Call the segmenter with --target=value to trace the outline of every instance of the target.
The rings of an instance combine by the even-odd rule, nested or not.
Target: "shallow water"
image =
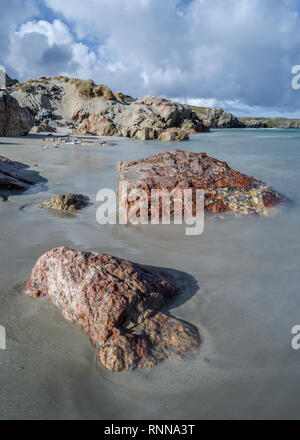
[[[291,328],[300,323],[299,265],[300,261],[299,229],[300,225],[299,189],[300,177],[300,130],[222,130],[195,136],[189,142],[174,144],[117,139],[117,146],[104,148],[65,145],[57,150],[52,147],[46,150],[36,138],[1,139],[0,154],[29,164],[49,181],[29,192],[0,203],[0,323],[7,329],[7,351],[0,350],[0,418],[142,419],[299,418],[300,353],[291,349]],[[50,303],[25,296],[22,289],[37,258],[48,250],[61,245],[82,249],[91,249],[146,264],[171,269],[177,277],[184,293],[169,307],[172,314],[197,326],[202,336],[202,345],[198,354],[190,356],[185,362],[169,361],[154,369],[113,375],[96,363],[97,352],[77,325],[67,322]],[[198,237],[187,237],[180,226],[101,226],[97,224],[95,195],[100,188],[117,188],[116,164],[120,160],[132,160],[176,148],[206,153],[228,162],[233,168],[265,181],[295,202],[293,206],[280,211],[273,219],[254,218],[214,220],[206,221],[204,234]],[[74,217],[56,217],[36,207],[39,202],[55,194],[68,191],[88,195],[94,204]]]

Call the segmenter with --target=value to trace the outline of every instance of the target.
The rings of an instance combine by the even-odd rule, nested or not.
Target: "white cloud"
[[[48,74],[70,74],[93,79],[135,96],[150,94],[172,97],[176,96],[187,102],[211,102],[235,109],[264,108],[282,112],[294,112],[298,107],[299,95],[291,86],[291,67],[300,63],[300,0],[181,0],[66,0],[45,0],[46,5],[60,17],[52,22],[44,20],[29,20],[24,12],[24,23],[16,30],[20,18],[16,11],[15,25],[16,33],[10,38],[11,46],[9,62],[18,71],[21,78],[27,75],[33,76],[41,72]],[[4,50],[0,44],[0,61],[2,61]],[[10,11],[8,21],[15,21]]]
[[[58,73],[65,74],[78,70],[79,64],[74,56],[74,50],[78,45],[73,43],[71,34],[67,26],[59,20],[55,20],[51,23],[43,20],[37,21],[29,21],[21,25],[18,31],[11,35],[11,50],[7,57],[7,61],[9,65],[13,65],[20,79],[24,79],[41,75],[54,75]]]
[[[24,37],[24,35],[35,32],[46,36],[48,41],[49,45],[58,44],[67,44],[72,41],[72,37],[70,32],[67,26],[59,20],[55,19],[52,24],[44,20],[34,21],[29,21],[21,26],[19,30],[16,34],[21,37]]]

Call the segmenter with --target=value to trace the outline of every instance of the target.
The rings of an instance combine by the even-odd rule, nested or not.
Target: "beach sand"
[[[37,135],[23,138],[0,138],[0,154],[28,165],[48,181],[0,204],[0,322],[7,330],[7,350],[0,350],[0,419],[158,419],[299,418],[300,353],[291,349],[291,328],[300,322],[299,268],[300,248],[299,239],[300,213],[297,187],[300,158],[296,151],[292,161],[274,145],[274,139],[262,139],[263,131],[258,134],[239,134],[215,133],[192,137],[192,141],[179,144],[144,142],[119,138],[112,139],[117,145],[109,147],[63,145],[58,149]],[[203,340],[199,353],[189,356],[184,362],[168,361],[151,370],[112,374],[97,363],[97,351],[78,326],[64,320],[59,311],[47,301],[32,299],[24,294],[23,288],[37,259],[44,253],[58,245],[83,250],[93,250],[153,266],[166,268],[175,274],[182,289],[182,295],[171,304],[169,310],[173,315],[198,327]],[[100,226],[96,221],[97,204],[95,197],[98,190],[104,188],[117,189],[116,165],[119,160],[132,160],[176,148],[203,151],[220,159],[228,160],[230,165],[239,170],[263,179],[297,202],[293,208],[284,210],[275,218],[214,219],[206,222],[204,234],[198,237],[186,237],[182,226]],[[93,204],[75,216],[57,216],[36,206],[51,196],[66,192],[79,193],[89,196]],[[244,145],[238,147],[243,135]]]

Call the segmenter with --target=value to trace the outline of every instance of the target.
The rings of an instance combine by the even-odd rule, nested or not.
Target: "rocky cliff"
[[[240,121],[240,120],[230,113],[225,111],[221,109],[207,108],[201,114],[204,124],[211,128],[245,128],[245,124]]]
[[[267,118],[247,117],[243,117],[239,118],[233,115],[232,113],[224,111],[223,109],[219,109],[204,107],[200,107],[190,106],[198,115],[209,128],[214,129],[242,128],[263,129],[272,128],[295,129],[300,129],[300,120],[296,120],[281,118]]]

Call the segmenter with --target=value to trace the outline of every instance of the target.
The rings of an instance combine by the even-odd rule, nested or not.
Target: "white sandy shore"
[[[275,219],[249,219],[206,222],[205,234],[198,238],[185,237],[182,227],[141,227],[99,226],[96,221],[95,195],[100,188],[117,188],[116,164],[120,160],[130,160],[179,146],[157,142],[149,143],[117,138],[113,147],[87,147],[66,144],[57,149],[39,140],[40,135],[24,138],[0,138],[0,155],[28,164],[49,182],[0,204],[0,323],[7,329],[7,351],[0,350],[0,419],[53,419],[143,419],[284,418],[296,418],[300,416],[298,401],[300,354],[291,350],[291,327],[300,322],[299,271],[299,240],[295,238],[299,232],[299,209]],[[184,294],[170,307],[173,314],[199,327],[203,341],[200,352],[185,362],[167,362],[152,370],[113,374],[96,364],[97,351],[77,326],[64,320],[59,312],[48,302],[27,297],[22,289],[37,258],[48,250],[61,245],[82,249],[91,249],[150,265],[168,268],[176,272]],[[55,217],[35,205],[63,191],[88,195],[94,204],[74,217]],[[255,169],[255,159],[249,154],[243,163],[243,152],[236,152],[226,145],[218,152],[218,133],[213,143],[213,135],[202,135],[178,147],[216,155],[222,159],[229,155],[233,166],[250,173]]]

